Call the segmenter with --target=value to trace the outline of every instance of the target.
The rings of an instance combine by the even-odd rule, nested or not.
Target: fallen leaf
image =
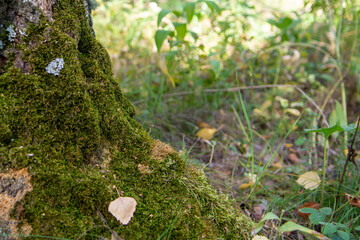
[[[246,189],[251,187],[254,183],[252,182],[248,182],[250,183],[245,183],[241,184],[239,188],[242,189]]]
[[[287,108],[285,111],[285,112],[290,114],[294,116],[298,116],[297,117],[301,115],[300,111],[298,109],[292,108]]]
[[[299,159],[296,154],[292,153],[291,153],[287,156],[288,160],[292,163],[295,164],[299,163]]]
[[[344,193],[345,197],[349,202],[350,200],[349,204],[355,207],[360,208],[360,195],[357,197],[355,197],[346,193]]]
[[[201,129],[195,134],[199,137],[205,140],[210,140],[214,135],[217,131],[217,129],[215,128],[203,128]]]
[[[197,125],[201,128],[213,128],[211,126],[206,123],[202,121],[197,121]]]
[[[321,181],[319,176],[316,172],[312,171],[309,171],[299,176],[298,180],[296,182],[300,185],[301,185],[306,189],[313,190],[319,187]]]
[[[276,162],[272,164],[272,167],[276,169],[280,169],[283,168],[283,164],[280,162]]]
[[[249,182],[248,183],[244,183],[240,185],[240,189],[244,189],[249,188],[256,182],[257,175],[255,174],[248,173],[250,174],[248,174],[248,178]]]
[[[267,240],[269,239],[263,236],[262,236],[257,235],[253,237],[252,240]]]
[[[147,175],[151,173],[152,172],[149,166],[140,164],[138,164],[138,171],[142,174]]]
[[[135,213],[137,203],[135,199],[130,197],[120,197],[115,200],[111,202],[108,208],[108,210],[117,220],[121,222],[121,224],[126,225],[128,224],[133,216],[134,211]]]
[[[311,213],[303,213],[299,211],[300,209],[305,208],[313,208],[319,210],[320,206],[321,205],[315,202],[311,201],[309,202],[307,202],[302,205],[298,208],[297,213],[300,217],[307,219],[309,218],[310,214]]]
[[[254,206],[253,209],[253,214],[256,220],[258,221],[262,218],[263,212],[263,208],[262,210],[261,206]]]
[[[285,147],[290,148],[294,145],[291,143],[285,143],[285,145],[284,143]]]

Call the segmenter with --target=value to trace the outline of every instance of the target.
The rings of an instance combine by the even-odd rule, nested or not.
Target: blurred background
[[[243,203],[255,220],[260,220],[264,212],[271,211],[278,214],[285,209],[290,217],[297,205],[310,198],[316,201],[320,193],[315,191],[300,192],[302,187],[295,182],[297,176],[305,171],[322,169],[324,135],[306,133],[304,129],[326,127],[340,123],[344,126],[354,126],[360,107],[360,85],[359,22],[360,0],[224,0],[220,1],[140,0],[97,0],[98,5],[93,13],[94,28],[97,38],[109,52],[113,65],[114,76],[125,94],[133,103],[137,111],[136,119],[145,127],[152,136],[172,145],[189,161],[203,167],[213,185]],[[353,135],[345,133],[332,134],[329,142],[327,176],[338,176],[346,157],[346,144]],[[253,189],[251,176],[261,173],[264,177],[259,188]],[[355,209],[337,222],[359,218],[359,209]],[[348,179],[349,188],[356,193],[358,180]],[[354,233],[354,228],[349,228],[349,236]],[[298,119],[297,126],[291,125]],[[358,176],[354,167],[354,176]]]

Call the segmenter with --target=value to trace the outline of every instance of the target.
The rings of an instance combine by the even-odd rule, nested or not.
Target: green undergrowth
[[[253,223],[239,212],[232,200],[218,193],[207,183],[203,172],[189,165],[175,153],[167,155],[161,162],[151,157],[154,141],[142,127],[133,119],[135,111],[131,103],[126,99],[112,76],[111,63],[107,53],[92,35],[85,13],[83,1],[64,1],[55,3],[54,21],[50,22],[43,16],[38,24],[29,25],[25,35],[18,42],[6,45],[10,52],[16,53],[17,49],[24,49],[21,55],[7,64],[5,73],[0,76],[0,172],[6,172],[12,169],[27,168],[32,177],[31,181],[33,188],[12,212],[11,217],[19,223],[20,228],[25,222],[31,225],[33,235],[88,239],[92,236],[111,237],[107,225],[125,239],[153,239],[161,236],[176,239],[221,238],[236,239],[248,237]],[[135,198],[138,204],[133,218],[128,226],[121,226],[107,209],[110,202],[118,197],[116,187],[123,196]],[[46,72],[46,66],[56,58],[64,58],[64,66],[60,71],[58,76]],[[149,172],[144,173],[138,170],[139,163],[149,167]],[[17,61],[21,61],[23,67],[19,69]]]

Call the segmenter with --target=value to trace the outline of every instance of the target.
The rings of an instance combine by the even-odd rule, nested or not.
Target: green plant
[[[321,200],[321,205],[322,205],[324,200],[325,186],[325,176],[327,164],[327,153],[328,137],[332,134],[336,132],[349,132],[357,128],[353,125],[343,126],[342,127],[338,121],[336,124],[330,127],[323,128],[317,129],[305,129],[305,132],[313,132],[320,133],[324,134],[324,144],[323,163],[323,168],[322,181]]]
[[[328,207],[323,207],[325,208],[320,208],[319,210],[312,208],[303,208],[299,210],[300,212],[305,213],[309,213],[309,219],[312,224],[315,225],[319,224],[322,225],[322,233],[327,236],[332,238],[334,240],[335,236],[340,237],[340,238],[345,240],[349,240],[351,235],[350,230],[350,228],[343,224],[334,222],[326,222],[326,219],[333,213],[332,209]]]

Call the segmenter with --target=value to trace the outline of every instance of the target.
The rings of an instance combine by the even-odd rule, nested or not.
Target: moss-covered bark
[[[215,192],[207,183],[203,172],[188,165],[168,146],[152,139],[134,119],[134,108],[123,95],[119,87],[112,77],[111,64],[107,53],[96,40],[90,29],[83,0],[57,0],[55,4],[51,1],[41,0],[0,0],[0,13],[7,13],[0,20],[0,197],[0,233],[2,237],[17,238],[16,234],[25,234],[88,239],[95,235],[110,238],[110,228],[126,239],[155,239],[161,236],[168,236],[172,239],[247,239],[252,223],[235,208],[232,200]],[[107,209],[110,202],[118,197],[116,188],[125,196],[135,198],[138,204],[133,218],[127,226],[121,226]]]

